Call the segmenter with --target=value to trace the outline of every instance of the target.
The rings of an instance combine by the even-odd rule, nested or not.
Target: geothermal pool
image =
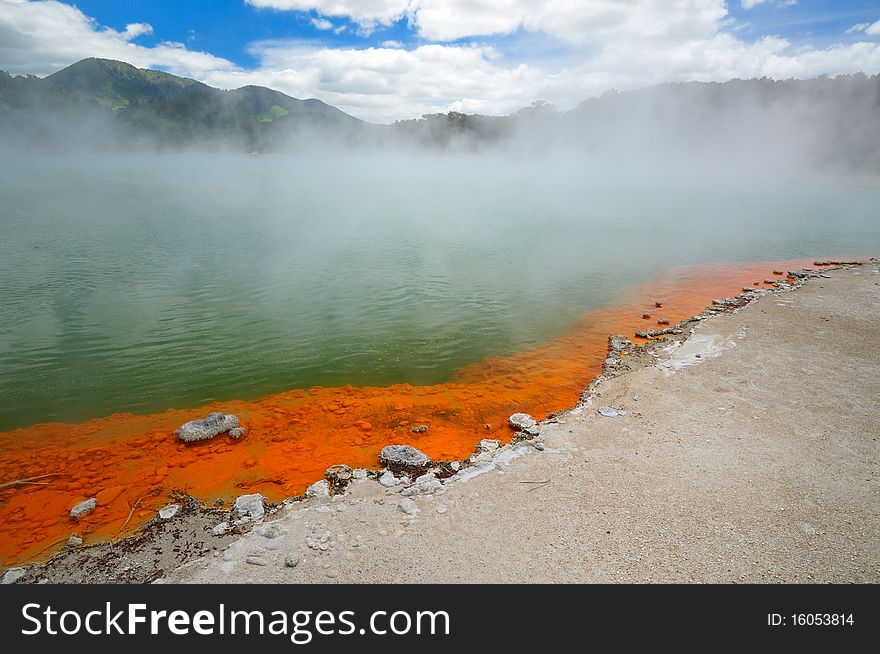
[[[327,158],[121,155],[2,161],[3,237],[0,241],[0,358],[1,482],[49,474],[39,485],[20,486],[0,497],[0,560],[11,562],[46,555],[75,530],[90,540],[112,538],[148,520],[176,489],[210,501],[256,491],[275,499],[297,494],[335,462],[374,468],[381,445],[409,441],[436,459],[462,458],[483,437],[508,438],[505,416],[522,409],[540,418],[576,403],[579,392],[601,368],[609,333],[651,327],[640,315],[660,297],[672,322],[691,316],[712,300],[763,280],[779,265],[800,266],[817,259],[874,255],[880,244],[880,188],[824,178],[734,178],[710,181],[697,175],[630,179],[568,165],[458,157]],[[171,432],[182,422],[216,409],[238,413],[250,431],[242,442],[221,438],[195,446],[178,445]],[[74,526],[66,515],[72,503],[98,494],[102,499],[98,511]],[[409,431],[416,424],[429,425],[423,434]]]

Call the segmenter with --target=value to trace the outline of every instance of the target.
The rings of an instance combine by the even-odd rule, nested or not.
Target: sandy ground
[[[373,480],[355,481],[344,496],[290,503],[232,544],[169,573],[166,582],[358,582],[880,582],[880,444],[880,273],[876,263],[829,273],[792,292],[769,294],[739,311],[705,321],[683,345],[673,347],[652,365],[599,382],[588,403],[541,427],[545,451],[526,445],[503,450],[488,473],[446,485],[441,494],[414,497],[419,512],[409,516],[400,509],[400,487],[385,489]],[[596,413],[605,404],[628,414],[610,419]]]
[[[523,443],[482,454],[461,480],[447,481],[439,493],[403,498],[401,485],[388,490],[372,479],[353,482],[344,495],[286,502],[241,535],[211,536],[211,527],[225,518],[223,511],[200,509],[191,501],[170,521],[155,521],[135,539],[64,551],[42,566],[29,568],[19,582],[240,582],[245,583],[506,582],[880,582],[880,480],[878,474],[880,418],[880,266],[874,261],[861,267],[828,272],[793,291],[768,293],[740,310],[704,321],[687,340],[622,357],[621,375],[599,378],[581,406],[540,427],[544,450]],[[612,406],[626,414],[608,418],[597,413],[599,406]],[[416,513],[401,510],[412,499]]]

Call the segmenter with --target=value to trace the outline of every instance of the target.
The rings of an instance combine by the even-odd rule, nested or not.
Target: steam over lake
[[[612,301],[622,289],[680,264],[876,254],[880,241],[880,188],[829,178],[736,175],[692,169],[671,174],[659,164],[630,171],[625,164],[591,165],[576,157],[338,153],[329,155],[242,156],[179,154],[47,157],[5,155],[0,163],[0,362],[0,430],[53,420],[75,421],[116,412],[146,412],[319,385],[384,385],[397,382],[430,383],[446,380],[461,366],[555,337],[585,311]]]

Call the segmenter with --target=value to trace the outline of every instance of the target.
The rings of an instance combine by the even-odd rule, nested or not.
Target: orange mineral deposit
[[[574,405],[607,356],[607,337],[613,333],[633,334],[644,327],[645,308],[662,303],[665,315],[674,323],[700,312],[714,298],[737,294],[741,288],[776,271],[808,267],[809,260],[675,269],[653,284],[628,289],[615,305],[584,314],[568,332],[545,344],[507,356],[492,358],[459,370],[448,383],[426,386],[399,384],[386,387],[317,387],[293,390],[254,401],[232,400],[207,406],[148,415],[116,414],[79,424],[45,423],[0,434],[0,471],[0,560],[6,565],[37,561],[58,550],[73,532],[90,542],[115,538],[136,530],[167,502],[172,491],[185,492],[211,504],[219,498],[227,502],[239,494],[261,492],[272,501],[299,494],[331,465],[344,463],[354,467],[377,468],[379,450],[389,443],[410,443],[438,461],[465,458],[482,437],[509,439],[508,415],[525,411],[538,419]],[[203,417],[214,410],[237,414],[248,431],[245,437],[236,441],[223,434],[212,440],[183,445],[172,432],[184,422]],[[97,497],[97,509],[76,521],[68,515],[75,503]]]

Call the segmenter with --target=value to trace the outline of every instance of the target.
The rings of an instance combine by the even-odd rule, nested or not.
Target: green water
[[[460,366],[553,338],[585,311],[611,301],[624,285],[643,282],[676,264],[868,254],[880,252],[880,189],[810,180],[667,178],[586,172],[573,162],[509,161],[502,157],[405,156],[255,157],[167,155],[46,158],[1,156],[0,166],[0,430],[51,420],[77,421],[121,411],[141,413],[318,385],[381,385],[398,382],[429,383],[447,380]]]

